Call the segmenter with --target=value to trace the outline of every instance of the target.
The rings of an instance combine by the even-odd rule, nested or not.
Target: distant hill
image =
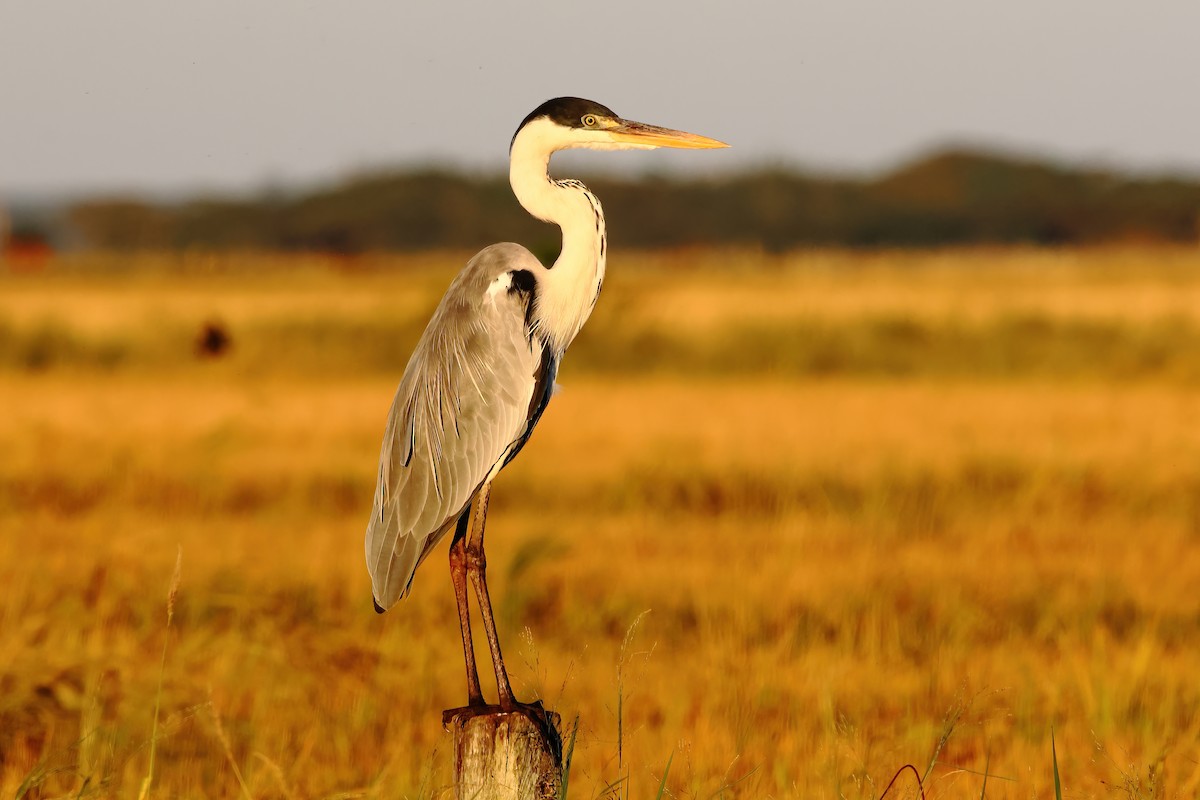
[[[1200,241],[1200,181],[1139,177],[976,151],[950,150],[923,157],[879,177],[862,180],[813,175],[787,170],[762,170],[718,178],[644,177],[636,179],[583,176],[604,203],[612,238],[625,247],[663,247],[706,244],[751,245],[776,250],[815,245],[874,246],[926,246],[973,243],[1095,243],[1126,240]],[[73,205],[62,218],[69,232],[60,238],[100,249],[239,248],[350,252],[480,246],[494,241],[517,240],[549,255],[558,247],[557,231],[530,218],[513,199],[505,176],[477,177],[447,169],[370,174],[297,196],[268,195],[251,199],[201,198],[174,204],[153,203],[134,197],[97,197]]]

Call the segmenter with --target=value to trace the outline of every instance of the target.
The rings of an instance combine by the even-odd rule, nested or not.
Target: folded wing
[[[473,258],[448,289],[410,359],[389,413],[380,459],[378,482],[364,546],[377,609],[384,610],[407,595],[415,570],[469,504],[481,485],[497,473],[528,437],[548,399],[555,361],[538,337],[530,332],[527,316],[537,288],[532,276],[542,265],[520,245],[504,244],[487,248]]]

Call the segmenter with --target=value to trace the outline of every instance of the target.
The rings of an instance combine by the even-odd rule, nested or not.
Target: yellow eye
[[[582,117],[582,123],[587,127],[595,127],[598,123],[596,116],[591,114],[587,114]]]

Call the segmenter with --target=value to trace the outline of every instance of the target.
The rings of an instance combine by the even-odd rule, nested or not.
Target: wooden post
[[[542,710],[539,705],[506,713],[497,706],[456,708],[443,712],[443,725],[454,736],[456,797],[462,800],[558,800],[562,781],[562,744],[558,729],[560,719],[558,714]]]

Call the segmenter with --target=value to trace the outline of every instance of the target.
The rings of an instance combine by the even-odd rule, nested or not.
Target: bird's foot
[[[559,749],[561,749],[560,733],[561,723],[560,715],[553,711],[546,710],[540,698],[532,703],[522,703],[512,700],[508,713],[520,713],[537,723],[546,737],[558,744]],[[504,703],[500,707],[505,708]]]
[[[523,703],[512,700],[498,705],[478,703],[443,711],[443,727],[449,731],[454,723],[463,724],[469,719],[480,716],[522,714],[536,724],[547,741],[553,743],[561,752],[561,737],[559,733],[561,718],[556,712],[546,710],[540,700],[529,703]]]

